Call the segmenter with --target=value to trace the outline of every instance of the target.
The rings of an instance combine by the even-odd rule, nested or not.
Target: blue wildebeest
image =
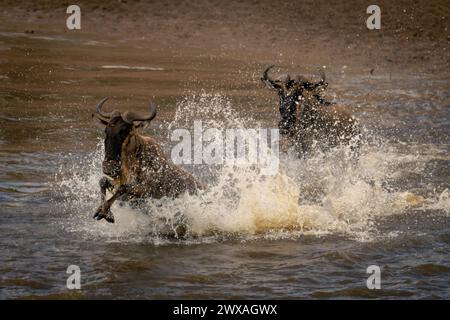
[[[102,106],[108,98],[105,98],[99,102],[93,115],[105,125],[105,138],[104,142],[105,154],[102,166],[103,173],[109,177],[104,177],[100,180],[101,198],[101,204],[95,213],[94,218],[98,220],[104,219],[109,222],[114,223],[114,217],[110,209],[115,200],[130,200],[148,198],[177,197],[186,192],[192,194],[203,187],[190,173],[174,164],[165,154],[159,143],[151,137],[145,136],[139,133],[139,129],[144,123],[152,121],[156,115],[156,107],[151,103],[147,115],[138,112],[128,111],[122,113],[118,111],[104,112]],[[105,199],[107,190],[112,191],[113,195],[109,200]]]
[[[319,149],[324,151],[339,145],[351,145],[352,149],[359,148],[360,127],[356,119],[341,106],[328,102],[322,98],[322,94],[329,84],[326,82],[324,73],[321,69],[321,80],[317,82],[312,82],[302,77],[291,79],[289,75],[282,79],[272,80],[268,75],[268,71],[273,67],[273,65],[264,70],[261,79],[268,87],[277,90],[280,102],[279,110],[281,118],[279,125],[280,133],[287,138],[288,144],[295,146],[301,156]]]

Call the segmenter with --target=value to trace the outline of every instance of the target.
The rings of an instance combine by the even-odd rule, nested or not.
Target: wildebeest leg
[[[106,190],[111,190],[113,187],[112,181],[106,177],[102,177],[99,182],[101,193],[101,205],[100,207],[96,212],[94,216],[96,219],[101,211],[99,209],[102,207],[105,200],[106,194]]]
[[[101,204],[102,202],[102,205],[105,200],[106,194],[106,190],[111,190],[115,187],[114,186],[112,182],[109,178],[105,177],[102,177],[104,178],[100,179],[99,183],[101,191]]]
[[[125,185],[121,185],[113,196],[102,204],[97,211],[95,215],[96,219],[99,220],[105,218],[105,220],[111,223],[114,223],[114,217],[110,209],[113,203],[119,198],[125,195],[130,191],[130,187],[129,186],[124,184]]]

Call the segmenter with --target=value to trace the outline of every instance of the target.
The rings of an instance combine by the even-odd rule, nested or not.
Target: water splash
[[[189,168],[209,186],[208,190],[192,196],[185,195],[176,199],[147,199],[142,209],[131,208],[128,204],[115,203],[112,208],[116,218],[115,225],[92,220],[92,215],[99,203],[99,191],[98,182],[101,177],[100,165],[103,154],[101,140],[95,151],[72,163],[71,175],[58,178],[58,188],[64,200],[64,209],[57,214],[66,214],[64,225],[66,230],[78,233],[84,237],[113,241],[143,241],[159,244],[174,241],[167,238],[167,234],[175,234],[181,222],[186,230],[184,243],[212,241],[227,238],[251,239],[258,238],[294,238],[307,235],[341,234],[362,241],[367,241],[379,235],[373,220],[388,215],[405,213],[408,209],[443,205],[448,204],[448,189],[435,202],[407,190],[395,191],[391,183],[401,176],[401,171],[407,164],[420,162],[418,157],[401,154],[390,145],[382,142],[375,144],[363,143],[360,160],[356,161],[350,157],[347,148],[338,148],[330,153],[317,155],[307,159],[299,159],[291,154],[282,154],[279,173],[273,176],[262,176],[258,168],[252,167],[241,168],[228,165],[211,167],[193,166]],[[202,94],[185,98],[178,104],[174,121],[162,125],[168,129],[168,136],[173,128],[191,128],[193,120],[202,119],[209,127],[232,128],[261,127],[259,122],[250,118],[241,118],[234,112],[230,101],[219,95]],[[168,148],[167,137],[164,144]],[[423,170],[416,165],[416,170]],[[62,171],[67,172],[67,166]]]

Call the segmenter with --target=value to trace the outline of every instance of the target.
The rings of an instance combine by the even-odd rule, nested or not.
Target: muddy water
[[[232,167],[210,168],[206,166],[187,167],[211,187],[204,193],[175,200],[148,201],[143,208],[132,208],[125,204],[113,206],[117,224],[93,221],[91,217],[99,202],[98,185],[102,155],[102,127],[90,118],[95,104],[103,96],[113,96],[108,108],[144,110],[150,98],[160,105],[158,118],[144,132],[160,139],[169,153],[171,128],[189,127],[194,120],[202,119],[209,127],[272,128],[277,124],[276,97],[261,86],[257,76],[267,61],[254,62],[243,55],[191,51],[175,52],[159,51],[136,40],[98,39],[1,32],[0,41],[0,298],[389,298],[449,298],[450,262],[449,186],[450,180],[450,96],[449,79],[428,75],[394,74],[368,74],[340,66],[329,66],[330,98],[349,106],[365,128],[361,158],[356,162],[348,159],[345,149],[300,160],[288,154],[282,154],[279,174],[265,178],[252,168],[237,169]],[[182,239],[167,238],[165,233],[180,213],[186,217],[188,235]],[[82,291],[69,291],[66,287],[68,265],[79,265],[82,275]],[[381,290],[368,290],[366,269],[370,264],[381,267]]]

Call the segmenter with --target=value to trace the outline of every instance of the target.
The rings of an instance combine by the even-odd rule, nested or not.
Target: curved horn
[[[268,71],[274,67],[276,66],[274,65],[272,65],[270,66],[264,70],[262,79],[265,80],[269,80],[268,73]]]
[[[150,102],[149,109],[149,113],[147,114],[143,114],[139,112],[130,111],[126,111],[122,116],[122,119],[126,122],[130,124],[131,124],[135,121],[150,121],[155,117],[157,113],[156,106],[154,103]]]
[[[108,97],[106,97],[103,99],[97,104],[96,109],[96,113],[102,117],[107,119],[111,118],[111,116],[113,112],[107,113],[102,111],[103,104],[110,98]]]

